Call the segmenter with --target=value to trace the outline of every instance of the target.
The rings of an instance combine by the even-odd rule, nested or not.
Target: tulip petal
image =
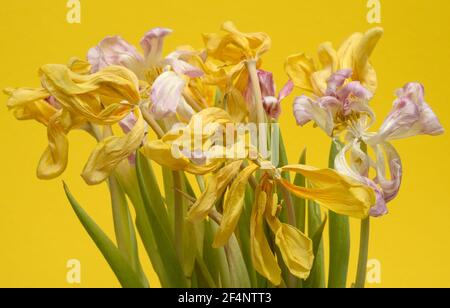
[[[163,28],[158,27],[150,30],[144,35],[140,42],[140,44],[144,51],[145,62],[147,67],[153,66],[162,60],[162,56],[164,40],[166,36],[170,35],[173,31],[171,29]]]
[[[176,73],[181,75],[185,75],[192,78],[201,77],[204,75],[203,70],[189,63],[186,58],[193,57],[197,54],[193,51],[183,50],[178,50],[166,56],[166,61],[172,68]]]
[[[91,72],[94,73],[98,72],[108,66],[117,65],[124,66],[138,74],[140,71],[144,61],[142,56],[138,53],[137,49],[119,36],[110,36],[102,40],[97,46],[90,49],[87,57],[90,64],[92,65]]]
[[[57,177],[63,173],[67,166],[68,160],[68,141],[63,121],[63,111],[61,110],[51,117],[49,120],[47,128],[48,142],[48,146],[46,150],[43,154],[39,162],[37,173],[38,178],[43,179],[52,179]]]
[[[138,110],[138,118],[136,123],[132,130],[127,134],[121,137],[115,136],[107,138],[99,143],[91,155],[83,171],[82,176],[88,185],[93,185],[98,184],[106,180],[120,162],[127,158],[131,155],[136,152],[141,145],[145,134],[145,123],[142,116]]]
[[[304,175],[308,181],[312,186],[312,188],[305,188],[296,186],[283,179],[280,180],[281,184],[298,197],[314,200],[321,205],[330,210],[336,213],[357,218],[366,218],[372,205],[376,202],[373,190],[350,177],[339,173],[331,169],[318,169],[313,167],[302,165],[294,165],[281,168],[282,171],[290,171]]]
[[[369,142],[373,144],[380,143],[385,141],[406,138],[418,135],[428,135],[435,136],[443,134],[444,130],[439,120],[436,115],[424,99],[424,93],[423,86],[418,83],[408,83],[401,89],[397,91],[398,98],[394,103],[393,109],[384,122],[376,136],[372,138]]]
[[[71,71],[65,65],[46,65],[40,68],[41,81],[45,89],[61,104],[63,108],[74,114],[79,115],[96,124],[105,125],[109,125],[117,123],[128,114],[133,105],[139,103],[140,99],[137,77],[129,70],[123,67],[117,66],[110,66],[97,73],[89,75],[81,75]]]
[[[382,143],[384,144],[377,145],[374,149],[377,156],[377,160],[376,164],[377,168],[377,175],[375,181],[379,184],[383,191],[385,200],[386,202],[390,202],[398,195],[402,181],[403,174],[402,171],[403,169],[401,159],[397,151],[391,144],[387,143]],[[386,161],[389,168],[390,179],[387,178],[386,169]]]
[[[217,232],[213,246],[217,248],[225,246],[235,229],[238,223],[244,206],[245,190],[251,175],[258,169],[257,165],[252,164],[239,173],[237,177],[232,184],[230,188],[226,199],[223,206],[223,215],[222,222]]]
[[[316,69],[313,60],[305,55],[306,54],[301,53],[296,55],[290,56],[287,60],[285,65],[285,69],[290,79],[296,87],[306,91],[313,92],[313,86],[311,80],[311,76]]]
[[[182,93],[186,85],[185,81],[174,72],[169,71],[163,73],[157,78],[152,87],[152,91],[151,96],[153,105],[152,106],[152,112],[156,119],[161,119],[176,114],[177,109],[181,103],[183,98]]]
[[[268,196],[259,187],[256,193],[256,198],[251,217],[250,229],[251,253],[253,264],[257,272],[270,281],[273,285],[278,286],[281,282],[281,270],[278,264],[276,257],[272,251],[265,235],[264,220]]]
[[[200,221],[206,218],[209,213],[214,206],[216,202],[223,194],[228,186],[238,173],[240,168],[242,164],[242,161],[235,161],[225,166],[219,170],[216,174],[212,175],[208,183],[205,191],[200,197],[197,201],[190,209],[188,213],[188,219],[192,221]]]

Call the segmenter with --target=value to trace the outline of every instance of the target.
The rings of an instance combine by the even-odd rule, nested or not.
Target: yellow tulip
[[[138,79],[133,73],[124,67],[116,66],[109,66],[97,73],[89,75],[84,75],[73,72],[67,66],[63,65],[50,64],[42,66],[40,70],[41,81],[44,87],[61,105],[65,109],[73,113],[81,116],[93,123],[103,125],[109,125],[117,123],[129,113],[133,106],[139,104],[140,100]]]
[[[377,78],[375,70],[370,63],[369,59],[375,47],[383,33],[383,29],[379,28],[373,28],[364,34],[362,33],[356,33],[349,37],[340,47],[337,52],[329,42],[320,45],[318,55],[320,65],[316,65],[311,58],[302,53],[291,56],[286,61],[285,68],[288,75],[295,85],[301,89],[313,93],[318,96],[322,96],[326,94],[327,82],[331,75],[339,70],[348,69],[352,69],[352,80],[362,82],[360,83],[374,94],[377,87]]]
[[[9,96],[7,105],[18,120],[35,120],[46,126],[49,145],[39,161],[37,176],[42,179],[52,179],[62,174],[67,166],[68,154],[68,142],[67,135],[72,129],[85,128],[88,124],[101,125],[109,125],[117,123],[131,112],[138,112],[138,120],[134,128],[126,135],[122,137],[112,136],[100,142],[92,154],[83,172],[83,177],[88,184],[97,184],[105,180],[119,163],[137,150],[140,146],[145,134],[144,122],[137,107],[140,101],[139,84],[135,75],[127,69],[119,66],[112,66],[94,74],[89,74],[90,66],[87,62],[76,59],[71,59],[68,66],[51,64],[43,66],[39,72],[41,78],[42,88],[5,89],[5,93]]]

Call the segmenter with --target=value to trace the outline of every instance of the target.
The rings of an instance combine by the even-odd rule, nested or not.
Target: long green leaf
[[[111,176],[108,181],[108,184],[110,192],[113,212],[113,216],[117,245],[122,254],[132,266],[133,270],[139,274],[144,284],[148,286],[148,281],[144,273],[140,262],[137,241],[134,226],[128,206],[128,202],[125,193],[119,183],[115,176]]]
[[[121,168],[116,169],[116,175],[121,186],[129,198],[134,208],[136,215],[136,227],[148,256],[154,269],[158,276],[162,287],[170,287],[170,282],[168,278],[157,246],[154,237],[142,199],[137,178],[135,167],[131,168],[131,166],[126,165]]]
[[[297,227],[300,231],[305,232],[306,230],[306,201],[304,198],[300,198],[295,196],[293,196],[293,200],[295,207],[296,216],[297,222]],[[299,173],[299,174],[296,175],[294,182],[295,185],[301,187],[305,187],[306,185],[306,180],[304,176]],[[306,163],[307,151],[306,147],[302,153],[299,160],[299,164],[305,165]]]
[[[176,287],[180,288],[187,287],[187,282],[184,275],[183,269],[177,256],[172,236],[169,228],[164,226],[164,224],[160,221],[153,205],[149,195],[146,183],[144,179],[142,165],[142,156],[138,154],[136,166],[136,172],[143,202],[147,213],[154,238],[160,254],[162,263],[163,263],[168,278],[170,282],[170,287]]]
[[[331,211],[329,213],[329,236],[330,244],[329,242],[330,256],[329,271],[328,288],[346,288],[350,253],[350,233],[349,218],[345,216],[337,214]],[[341,147],[338,141],[333,141],[330,152],[329,165],[330,168],[334,168],[334,160]]]
[[[170,232],[170,226],[169,219],[166,207],[165,208],[164,200],[159,189],[159,186],[155,174],[151,165],[147,158],[140,153],[137,153],[137,163],[141,172],[143,186],[151,202],[151,203],[147,205],[151,205],[154,212],[162,226],[166,230]]]
[[[119,250],[103,231],[81,207],[69,190],[69,189],[64,182],[64,189],[67,197],[78,218],[89,235],[103,255],[118,279],[123,288],[145,288],[145,286],[136,272],[135,272]]]
[[[309,288],[326,288],[325,275],[324,252],[322,237],[323,229],[325,225],[322,222],[321,212],[320,208],[318,204],[311,200],[308,203],[308,233],[312,240],[313,240],[315,260],[309,278],[304,282],[304,287]]]

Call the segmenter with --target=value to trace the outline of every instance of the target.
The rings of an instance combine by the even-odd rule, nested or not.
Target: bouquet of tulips
[[[68,162],[68,135],[73,130],[84,130],[98,142],[81,174],[88,185],[107,184],[110,192],[115,230],[115,241],[109,238],[82,208],[64,183],[64,189],[76,215],[103,255],[123,287],[151,287],[159,282],[149,281],[141,265],[138,241],[142,242],[162,287],[200,288],[281,287],[294,288],[364,286],[368,251],[370,218],[388,214],[387,204],[397,196],[402,179],[402,162],[391,141],[417,135],[439,135],[444,132],[441,124],[425,100],[424,87],[419,83],[408,83],[396,92],[393,108],[378,131],[370,131],[376,117],[370,105],[377,88],[377,75],[369,59],[383,33],[380,27],[352,35],[336,50],[330,42],[319,45],[317,61],[301,53],[289,57],[284,65],[289,81],[277,94],[273,75],[262,68],[262,56],[271,48],[271,39],[264,33],[242,33],[230,22],[225,22],[220,33],[204,34],[204,51],[184,46],[164,57],[163,40],[173,31],[163,28],[155,28],[146,33],[140,43],[143,53],[119,36],[107,37],[89,51],[86,60],[72,58],[67,65],[48,64],[39,68],[40,86],[35,88],[9,88],[4,91],[9,97],[7,105],[18,120],[36,120],[47,128],[48,146],[38,163],[37,176],[42,179],[53,179],[63,174]],[[295,163],[288,161],[278,121],[282,103],[295,90],[302,94],[293,100],[293,115],[300,127],[310,122],[329,136],[332,143],[329,166],[322,168],[307,165],[305,151]],[[350,240],[349,217],[361,220],[360,249],[356,279],[348,279]],[[324,255],[322,239],[327,225],[329,229],[329,256]]]

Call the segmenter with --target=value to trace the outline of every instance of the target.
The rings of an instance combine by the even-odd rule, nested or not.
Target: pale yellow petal
[[[18,89],[5,89],[4,91],[9,97],[7,104],[8,109],[12,111],[15,117],[19,120],[35,120],[47,126],[50,118],[58,112],[56,108],[44,100],[49,97],[49,93],[45,89],[39,88],[35,89],[31,88],[20,88]]]
[[[315,72],[311,75],[311,80],[315,93],[319,95],[324,95],[326,92],[328,81],[332,74],[337,71],[338,65],[338,60],[337,53],[333,47],[331,43],[327,42],[320,45],[318,52],[319,60],[322,65],[323,69],[319,71]]]
[[[137,109],[137,122],[131,131],[127,134],[123,136],[114,136],[107,138],[99,143],[91,155],[84,169],[82,176],[89,185],[93,185],[101,183],[109,177],[119,163],[137,151],[141,144],[145,134],[145,126],[143,118],[139,111]]]
[[[264,277],[268,279],[273,285],[277,286],[281,284],[281,270],[279,266],[275,255],[272,251],[265,234],[264,222],[267,200],[267,196],[265,192],[258,189],[255,202],[252,213],[250,228],[251,232],[250,236],[252,261],[256,271]]]
[[[139,91],[139,83],[137,77],[130,71],[124,67],[116,66],[110,66],[97,73],[89,75],[78,74],[70,70],[67,66],[50,64],[41,67],[40,71],[41,81],[45,89],[67,110],[75,114],[79,114],[95,124],[108,125],[116,123],[125,117],[130,111],[132,105],[138,104],[140,100]]]
[[[371,64],[369,59],[373,52],[378,42],[381,38],[383,34],[383,28],[373,28],[366,33],[362,38],[355,50],[354,69],[354,79],[362,81],[360,82],[373,93],[375,93],[377,86],[377,76],[375,70]]]
[[[48,142],[48,146],[41,158],[38,165],[37,174],[38,178],[43,179],[52,179],[57,177],[63,173],[67,166],[68,158],[68,141],[63,122],[63,111],[61,110],[52,116],[49,120],[47,128]]]
[[[233,233],[238,223],[244,206],[245,190],[251,175],[259,168],[257,165],[252,164],[241,171],[232,184],[229,191],[223,206],[223,215],[222,222],[217,232],[213,246],[216,248],[225,246]]]
[[[275,240],[276,244],[280,250],[283,259],[290,272],[295,276],[301,279],[305,279],[309,277],[314,261],[313,248],[313,243],[307,236],[297,229],[287,224],[281,224],[281,226],[275,233]]]
[[[302,165],[283,166],[282,171],[290,171],[299,173],[306,177],[312,188],[298,187],[283,179],[280,180],[281,184],[294,194],[304,198],[314,200],[321,205],[330,210],[340,214],[362,219],[367,217],[370,209],[375,203],[375,194],[371,188],[347,176],[340,174],[334,170],[330,169],[318,169],[313,167]]]
[[[306,54],[301,53],[296,55],[290,56],[287,60],[285,65],[285,69],[287,74],[294,84],[297,87],[303,90],[312,92],[314,89],[311,80],[311,76],[316,70],[313,60],[305,55]]]
[[[207,184],[206,190],[202,194],[194,205],[190,209],[188,213],[188,219],[192,221],[199,221],[205,219],[218,200],[224,193],[228,186],[238,173],[240,168],[242,164],[242,161],[235,161],[221,168],[218,172],[211,176]]]

